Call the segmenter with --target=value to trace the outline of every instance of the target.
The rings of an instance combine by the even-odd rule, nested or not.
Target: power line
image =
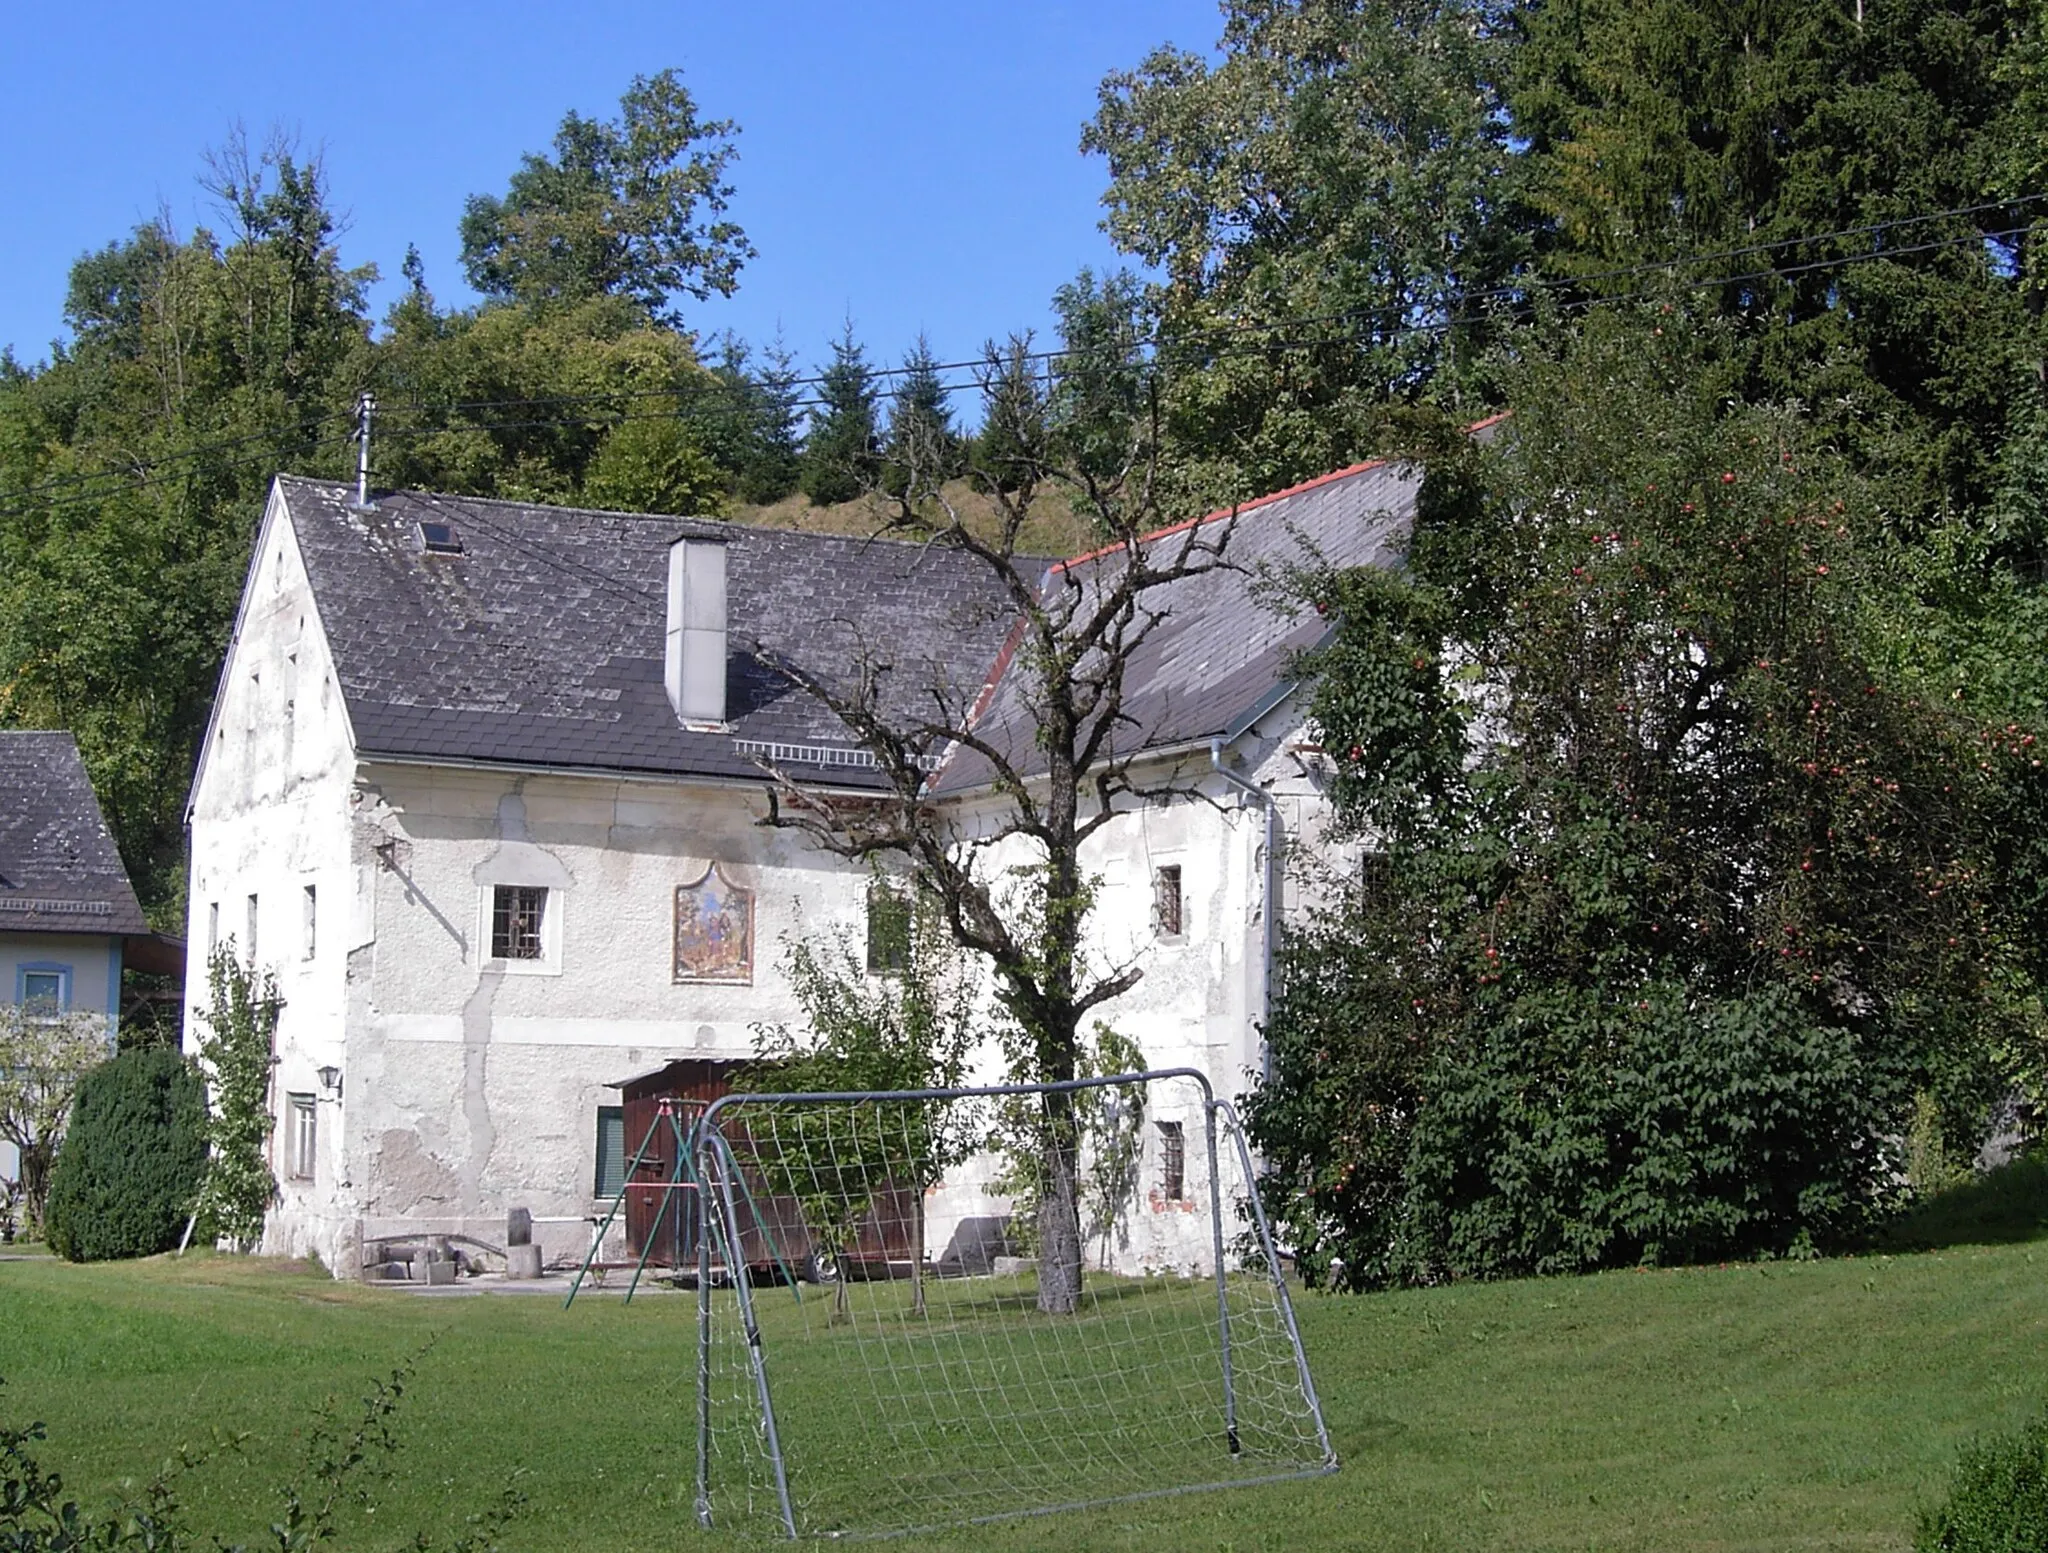
[[[1604,280],[1670,272],[1675,269],[1848,238],[1876,236],[1902,228],[2048,202],[2047,192],[1911,215],[1827,231],[1617,267],[1582,275],[1539,277],[1462,294],[1449,302],[1470,304],[1520,298],[1534,291],[1568,290]],[[756,385],[735,383],[707,369],[714,382],[675,387],[480,401],[456,401],[426,408],[453,413],[473,409],[524,408],[571,403],[610,403],[647,399],[683,399],[698,395],[749,390]],[[1230,335],[1253,334],[1360,318],[1366,310],[1354,308],[1283,320],[1216,325],[1198,333]],[[1980,230],[1943,240],[1938,246],[1970,246],[1990,238],[2016,236],[2028,227],[1988,232]],[[993,365],[986,356],[929,365],[928,370],[940,373],[981,370]],[[1069,347],[1021,353],[1019,359],[1045,363],[1077,354]],[[787,388],[819,387],[829,379],[826,372],[778,379]],[[869,381],[899,377],[918,369],[905,367],[866,367],[863,374]],[[1923,246],[1906,249],[1874,249],[1841,258],[1845,262],[1925,250]],[[1730,283],[1753,275],[1694,282],[1701,287]],[[1129,343],[1140,346],[1165,344],[1157,336]],[[799,407],[821,405],[821,399],[798,400]],[[1754,274],[1796,272],[1778,269]]]
[[[1296,319],[1220,326],[1185,336],[1124,340],[1122,350],[1164,352],[1168,360],[1199,362],[1241,352],[1308,351],[1364,342],[1383,344],[1529,319],[1539,310],[1532,300],[1510,310],[1472,311],[1475,305],[1582,287],[1592,281],[1671,272],[1685,266],[1856,237],[1873,237],[1904,228],[2043,202],[2048,194],[2036,194],[1689,256],[1618,267],[1584,276],[1541,279],[1448,298],[1445,305],[1463,310],[1437,320],[1384,324],[1346,333],[1259,339],[1321,323],[1355,323],[1375,317],[1373,310],[1353,309]],[[677,388],[392,406],[379,411],[384,436],[426,436],[441,431],[512,431],[674,420],[683,400],[726,392],[759,390],[707,371],[708,380]],[[1874,246],[1858,252],[1687,281],[1692,289],[1707,290],[2014,238],[2032,229],[2022,226],[1965,233],[1897,247]],[[11,494],[0,515],[15,516],[36,506],[49,511],[100,501],[113,492],[165,483],[176,476],[109,470],[60,478]],[[292,440],[351,412],[332,410],[307,414],[294,423],[164,453],[144,461],[153,470],[249,445]],[[467,409],[517,409],[621,404],[659,399],[677,404],[675,410],[640,412],[600,408],[585,416],[563,415],[488,420],[458,419],[448,427],[391,425],[392,419],[456,414]],[[1063,347],[999,358],[932,364],[934,373],[971,371],[976,377],[939,384],[947,395],[984,386],[980,374],[1011,359],[1048,365],[1088,353],[1081,348]],[[1658,292],[1641,289],[1566,300],[1562,306],[1575,309],[1645,300]],[[36,502],[41,495],[92,484],[105,486],[54,501]],[[824,408],[828,401],[815,397],[784,401],[791,411]],[[823,384],[823,374],[782,380],[789,387]],[[306,451],[349,442],[348,436],[315,440]],[[870,369],[869,378],[897,376],[906,369]],[[271,458],[267,447],[230,464]],[[1207,347],[1202,341],[1220,336],[1223,343]]]

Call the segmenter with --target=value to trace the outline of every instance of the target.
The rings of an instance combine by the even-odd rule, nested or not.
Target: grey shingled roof
[[[1204,542],[1221,541],[1222,566],[1148,592],[1144,605],[1165,615],[1132,656],[1125,673],[1124,709],[1133,722],[1129,733],[1116,739],[1120,753],[1180,746],[1236,733],[1239,722],[1285,681],[1291,657],[1318,642],[1328,627],[1310,607],[1259,581],[1280,578],[1290,567],[1388,565],[1396,561],[1412,520],[1421,471],[1414,466],[1376,463],[1341,471],[1202,520]],[[1030,768],[1033,726],[1024,677],[1012,670],[998,687],[977,732],[1021,768]],[[989,780],[989,764],[978,755],[961,754],[939,776],[939,791],[966,790]],[[1047,584],[1060,587],[1063,573],[1085,584],[1091,567],[1119,565],[1113,556],[1064,563]],[[1163,563],[1171,560],[1186,528],[1169,531],[1149,542]]]
[[[139,934],[149,931],[71,733],[58,731],[0,731],[0,932]]]
[[[777,745],[790,772],[859,788],[879,781],[864,764],[789,761],[787,750],[856,752],[854,741],[826,708],[754,658],[754,643],[828,681],[848,675],[863,658],[892,665],[887,683],[898,707],[942,684],[963,705],[989,680],[1014,617],[989,571],[974,558],[935,546],[417,493],[380,493],[374,513],[352,511],[348,485],[284,477],[278,483],[310,574],[360,754],[742,779],[760,776],[746,748]],[[1131,661],[1125,703],[1137,726],[1123,748],[1174,746],[1225,734],[1283,680],[1291,654],[1316,642],[1325,626],[1308,609],[1281,609],[1254,586],[1262,573],[1319,559],[1340,566],[1391,563],[1411,521],[1418,476],[1410,467],[1375,464],[1347,470],[1243,506],[1233,519],[1205,519],[1205,535],[1230,522],[1226,567],[1148,596],[1168,614]],[[661,682],[667,547],[683,533],[715,534],[728,542],[729,736],[680,728]],[[1012,669],[994,689],[978,731],[1028,764],[1033,728],[1023,676]],[[940,791],[961,791],[988,780],[986,763],[963,754],[939,774]],[[459,556],[424,553],[416,524],[451,523],[464,546]],[[1047,569],[1053,586],[1109,563],[1083,559]]]
[[[851,751],[856,747],[827,709],[753,658],[754,641],[828,680],[847,674],[863,653],[893,665],[888,683],[900,699],[942,682],[970,701],[1009,626],[1005,604],[985,568],[961,553],[915,544],[416,493],[379,493],[373,514],[351,511],[349,486],[287,477],[278,483],[309,572],[360,754],[667,774],[758,778],[759,771],[735,741]],[[664,693],[662,668],[667,550],[680,533],[712,533],[728,541],[729,736],[680,728]],[[460,555],[424,554],[414,525],[422,521],[451,523],[464,547]],[[856,787],[876,783],[873,770],[793,762],[790,771]]]

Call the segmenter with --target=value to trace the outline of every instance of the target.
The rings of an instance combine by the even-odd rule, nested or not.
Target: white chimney
[[[727,634],[726,601],[726,544],[725,539],[687,536],[672,543],[669,554],[664,677],[668,697],[679,719],[687,726],[723,728],[726,712]]]

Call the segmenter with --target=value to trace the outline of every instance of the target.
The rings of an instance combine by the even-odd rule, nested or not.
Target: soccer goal
[[[696,1510],[702,1524],[782,1535],[876,1535],[1329,1472],[1336,1466],[1237,1118],[1197,1071],[1173,1069],[1051,1085],[840,1094],[733,1094],[714,1101],[690,1129],[688,1185],[702,1207],[696,1251]]]

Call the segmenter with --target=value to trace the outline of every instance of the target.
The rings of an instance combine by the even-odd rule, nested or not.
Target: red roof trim
[[[1136,543],[1143,544],[1186,531],[1212,521],[1232,518],[1276,501],[1388,465],[1389,459],[1374,459],[1321,475],[1282,490],[1263,495],[1232,507],[1215,510],[1202,516],[1172,524],[1139,536]],[[1053,563],[1048,571],[1057,572],[1086,563],[1125,548],[1122,542],[1102,547],[1090,552]]]
[[[1331,483],[1386,466],[1394,460],[1381,458],[1358,463],[1318,476],[1284,489],[1257,497],[1231,508],[1218,509],[1200,517],[1179,522],[1139,536],[1136,542],[1142,544],[1185,531],[1211,521],[1233,517],[1279,500],[1309,491]],[[1091,561],[1124,548],[1121,543],[1102,547],[1090,552],[1053,563],[1049,571],[1059,571]],[[1510,418],[1513,412],[1505,410],[1465,426],[1464,433],[1469,436],[1488,429]]]

